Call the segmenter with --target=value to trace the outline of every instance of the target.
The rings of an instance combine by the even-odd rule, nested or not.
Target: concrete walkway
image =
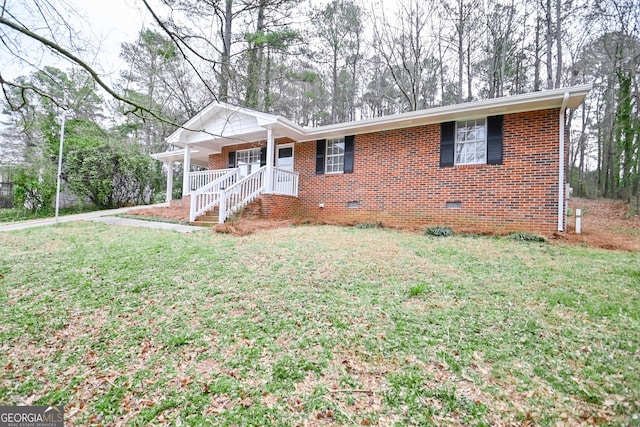
[[[151,228],[170,230],[186,233],[204,229],[200,227],[171,223],[115,217],[115,215],[126,213],[138,209],[165,206],[167,204],[159,204],[150,206],[139,206],[77,214],[62,216],[58,217],[58,223],[89,220],[99,222],[116,225]],[[11,231],[43,226],[49,226],[57,224],[55,218],[44,218],[3,224],[0,225],[0,232],[5,231]]]

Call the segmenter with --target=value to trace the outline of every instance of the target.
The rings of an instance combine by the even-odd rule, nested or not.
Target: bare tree
[[[472,82],[471,61],[473,44],[471,34],[477,30],[478,13],[480,4],[480,0],[454,0],[452,4],[448,2],[443,2],[442,5],[447,21],[453,24],[454,33],[450,41],[454,48],[457,55],[457,79],[456,102],[461,103],[464,98],[463,90],[465,75],[465,66],[466,64],[467,92],[467,100],[472,99]]]
[[[350,0],[334,0],[323,8],[315,9],[312,16],[315,32],[320,42],[319,46],[327,46],[326,52],[321,48],[318,54],[325,58],[330,67],[332,90],[331,115],[331,123],[355,119],[354,99],[356,95],[358,82],[357,73],[360,56],[362,25],[362,10]]]
[[[437,103],[438,78],[441,74],[441,62],[435,56],[435,46],[443,47],[434,38],[430,37],[428,30],[431,26],[430,19],[436,10],[434,2],[426,3],[416,0],[406,0],[400,3],[400,8],[394,22],[381,17],[374,27],[375,48],[377,53],[384,61],[395,86],[401,95],[401,102],[404,106],[403,110],[418,110]],[[438,57],[443,58],[445,54],[441,53]]]

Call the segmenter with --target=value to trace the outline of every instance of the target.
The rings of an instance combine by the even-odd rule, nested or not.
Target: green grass
[[[493,237],[453,237],[442,239],[378,228],[295,227],[264,231],[240,238],[212,233],[182,234],[168,231],[110,226],[89,221],[0,234],[0,405],[33,404],[64,404],[71,424],[184,425],[407,425],[596,424],[625,426],[635,423],[640,413],[640,255]]]
[[[32,212],[24,209],[7,208],[5,209],[0,209],[0,223],[5,223],[29,220],[34,219],[55,217],[55,211],[53,208],[49,209],[44,209],[36,212]],[[91,205],[78,205],[78,206],[67,208],[61,208],[59,211],[59,215],[63,216],[68,215],[94,211],[98,209]]]

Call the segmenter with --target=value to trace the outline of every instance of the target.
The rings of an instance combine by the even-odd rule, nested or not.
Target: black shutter
[[[316,174],[324,174],[325,170],[325,162],[326,144],[326,140],[322,139],[317,141],[316,156]]]
[[[266,147],[262,147],[261,149],[260,156],[260,165],[261,167],[266,165],[267,155],[267,149]]]
[[[487,164],[496,165],[502,164],[503,150],[503,115],[487,117]]]
[[[228,164],[228,168],[235,168],[236,166],[236,152],[232,151],[230,153],[229,151]]]
[[[441,124],[441,132],[440,155],[440,167],[454,166],[455,146],[455,122],[446,122]]]
[[[345,139],[344,163],[344,173],[352,173],[354,168],[354,141],[355,137],[352,135],[350,136],[346,136]]]

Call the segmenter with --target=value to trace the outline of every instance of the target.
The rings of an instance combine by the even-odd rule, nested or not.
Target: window
[[[455,159],[455,164],[473,164],[486,163],[487,154],[486,133],[485,119],[477,119],[458,122],[456,124]]]
[[[260,147],[255,149],[241,150],[236,152],[236,164],[240,171],[241,176],[245,177],[259,169],[261,164],[261,151]]]
[[[340,138],[338,139],[328,139],[326,143],[326,173],[340,173],[344,172],[344,165],[345,143],[344,138]]]
[[[321,139],[316,141],[316,175],[326,174],[353,173],[354,169],[354,149],[355,137],[352,135],[348,135],[342,138],[326,139]]]
[[[471,120],[456,122],[441,122],[440,159],[440,167],[453,167],[458,164],[478,164],[499,165],[503,164],[503,130],[504,116],[498,115],[476,120]]]

